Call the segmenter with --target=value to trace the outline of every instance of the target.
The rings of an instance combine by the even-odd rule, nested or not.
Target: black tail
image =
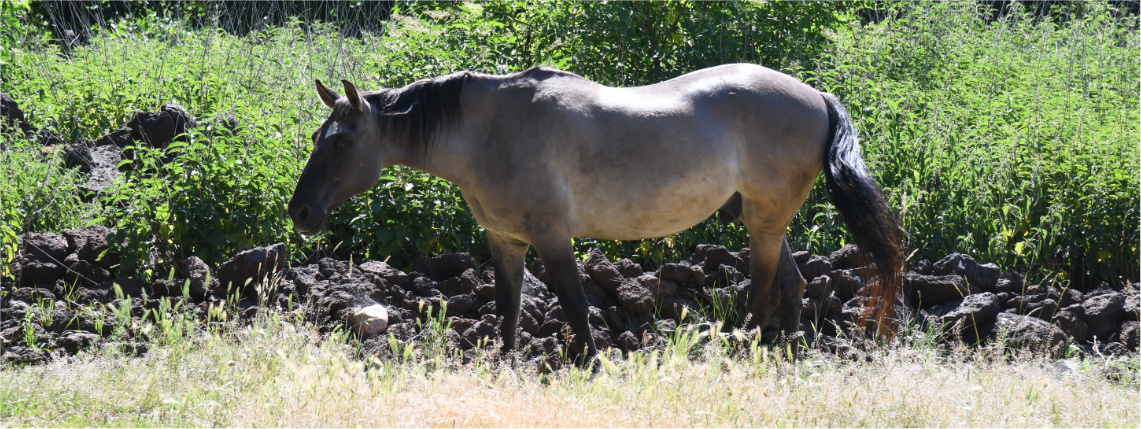
[[[902,275],[904,259],[899,237],[900,227],[882,195],[878,186],[861,158],[855,127],[847,111],[833,95],[822,92],[832,129],[829,136],[826,164],[824,169],[827,187],[835,206],[842,216],[859,250],[863,265],[868,267],[863,294],[871,300],[865,311],[865,322],[869,319],[874,320],[879,331],[889,333],[893,331],[885,322],[894,316],[894,308],[897,294],[901,292],[903,280]]]

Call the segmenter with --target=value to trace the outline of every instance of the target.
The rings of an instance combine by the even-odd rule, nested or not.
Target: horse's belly
[[[717,181],[699,180],[675,181],[648,185],[643,192],[629,192],[638,187],[627,187],[617,192],[607,192],[603,189],[594,189],[601,192],[583,192],[576,195],[571,222],[573,236],[617,240],[631,240],[667,236],[687,229],[706,219],[725,203],[735,191],[731,180]]]

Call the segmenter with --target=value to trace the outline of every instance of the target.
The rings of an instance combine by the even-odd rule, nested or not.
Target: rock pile
[[[113,277],[117,247],[108,242],[109,228],[96,226],[57,233],[26,233],[20,237],[20,252],[14,265],[18,287],[9,290],[0,303],[0,342],[4,361],[43,362],[53,354],[65,355],[104,341],[118,322],[82,309],[97,304],[110,308],[129,308],[134,319],[162,306],[162,298],[202,318],[214,309],[229,308],[245,321],[264,309],[304,315],[323,332],[343,329],[361,336],[378,351],[388,350],[388,335],[401,342],[424,341],[427,325],[446,325],[445,346],[456,351],[488,346],[497,339],[494,272],[464,253],[417,259],[407,273],[379,261],[350,262],[328,258],[288,268],[284,244],[243,251],[214,269],[195,256],[182,261],[173,278],[158,279],[148,284],[133,278]],[[1120,289],[1105,287],[1087,292],[1027,284],[1019,273],[1001,272],[994,264],[980,264],[968,255],[954,254],[936,262],[920,261],[906,275],[904,309],[923,329],[941,334],[945,341],[973,344],[999,338],[1012,345],[1056,353],[1069,341],[1104,354],[1121,354],[1138,349],[1139,292],[1137,283]],[[722,246],[700,246],[687,261],[668,263],[649,273],[631,260],[610,261],[596,249],[578,268],[589,303],[591,331],[597,345],[627,351],[659,345],[678,324],[710,319],[724,320],[728,330],[739,324],[749,286],[749,249],[733,253]],[[793,255],[808,284],[802,303],[805,341],[834,349],[837,335],[857,335],[853,323],[861,313],[861,271],[854,257],[856,248],[849,246],[827,256],[799,252]],[[524,356],[551,357],[582,352],[568,348],[570,331],[555,295],[546,287],[547,273],[540,259],[525,272],[517,351]]]
[[[90,176],[85,189],[96,193],[107,188],[121,172],[132,168],[131,162],[120,165],[123,160],[134,159],[131,147],[143,145],[160,149],[164,149],[175,141],[185,141],[185,134],[199,125],[191,115],[179,105],[171,103],[162,106],[158,112],[140,112],[121,127],[94,140],[80,139],[71,144],[64,145],[61,137],[45,129],[38,131],[27,123],[23,112],[11,97],[0,93],[0,132],[22,134],[46,146],[59,146],[66,167],[77,168]],[[212,134],[233,135],[240,126],[232,115],[224,114],[210,120],[207,126]]]

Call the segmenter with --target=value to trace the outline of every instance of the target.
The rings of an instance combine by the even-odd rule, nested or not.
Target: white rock
[[[388,313],[385,307],[379,304],[375,304],[367,307],[359,307],[354,309],[350,312],[349,319],[350,329],[359,336],[369,336],[378,334],[385,331],[388,325]]]

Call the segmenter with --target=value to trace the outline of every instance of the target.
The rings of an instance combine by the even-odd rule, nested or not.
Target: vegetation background
[[[1069,283],[1083,289],[1102,283],[1136,282],[1139,275],[1139,47],[1137,2],[840,2],[634,2],[453,3],[449,2],[4,2],[0,3],[0,90],[20,103],[32,125],[59,134],[65,142],[98,138],[131,119],[135,113],[178,102],[201,121],[230,113],[242,123],[234,137],[212,136],[202,127],[164,152],[137,148],[136,168],[102,194],[84,191],[82,173],[64,168],[59,153],[14,133],[0,137],[0,272],[7,286],[20,232],[52,231],[98,223],[116,227],[128,253],[119,269],[123,275],[163,276],[190,254],[214,264],[241,250],[284,240],[297,260],[319,255],[380,259],[405,267],[414,256],[466,251],[487,262],[486,239],[452,184],[405,168],[390,168],[375,188],[340,207],[320,236],[306,240],[295,233],[283,209],[311,147],[310,134],[328,114],[314,96],[312,80],[348,78],[364,88],[394,87],[461,69],[500,74],[548,64],[609,85],[643,85],[722,63],[752,62],[785,72],[838,97],[849,107],[859,130],[864,156],[902,220],[913,262],[960,251],[1029,274],[1031,282]],[[698,243],[720,243],[736,249],[747,244],[744,228],[712,219],[672,237],[629,242],[578,240],[580,253],[599,246],[611,259],[625,257],[650,266],[687,257]],[[846,234],[820,180],[788,232],[795,249],[824,254],[845,244]]]

